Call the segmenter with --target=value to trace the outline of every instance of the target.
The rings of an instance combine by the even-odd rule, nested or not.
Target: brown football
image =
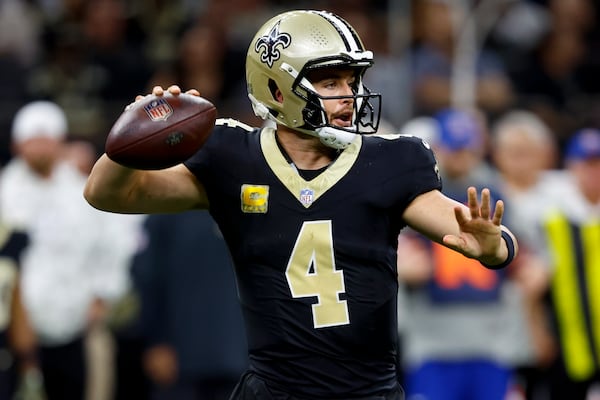
[[[188,94],[172,95],[166,91],[163,96],[148,95],[128,106],[113,125],[108,135],[105,145],[105,151],[109,158],[120,164],[131,168],[149,170],[163,169],[180,163],[186,160],[199,150],[208,138],[214,126],[217,112],[216,107],[209,101],[201,97]]]

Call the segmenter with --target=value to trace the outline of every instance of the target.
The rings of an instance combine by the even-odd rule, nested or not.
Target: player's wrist
[[[487,268],[492,269],[501,269],[507,267],[514,259],[516,255],[517,251],[517,247],[515,242],[511,234],[505,230],[502,230],[501,237],[504,243],[505,244],[501,247],[501,251],[506,254],[503,258],[501,255],[498,259],[503,261],[497,263],[495,262],[487,262],[487,260],[480,260],[480,263]]]

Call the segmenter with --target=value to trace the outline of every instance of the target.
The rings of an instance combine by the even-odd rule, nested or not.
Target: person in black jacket
[[[147,344],[143,361],[145,369],[153,385],[154,399],[205,400],[220,400],[228,398],[239,377],[247,367],[247,348],[243,323],[238,303],[233,268],[228,250],[218,228],[208,213],[201,211],[192,211],[180,214],[148,216],[144,225],[147,245],[135,256],[132,267],[141,302],[141,320],[142,334]]]

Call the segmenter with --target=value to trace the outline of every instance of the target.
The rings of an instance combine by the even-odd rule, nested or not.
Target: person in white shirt
[[[82,195],[87,176],[66,159],[63,152],[68,130],[65,114],[59,106],[49,101],[36,101],[26,105],[15,115],[12,131],[14,157],[5,167],[0,177],[0,214],[8,224],[28,231],[32,244],[26,249],[23,261],[23,293],[24,303],[40,343],[40,359],[48,400],[81,400],[87,388],[87,365],[84,342],[88,328],[101,321],[109,305],[125,293],[128,287],[128,272],[129,258],[134,251],[138,218],[105,214],[95,210],[86,203]]]

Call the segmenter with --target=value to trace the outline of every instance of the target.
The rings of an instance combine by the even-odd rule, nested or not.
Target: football
[[[202,97],[184,93],[175,96],[166,91],[163,96],[148,95],[128,106],[115,122],[107,137],[105,145],[105,152],[110,159],[124,166],[137,169],[149,170],[164,169],[178,164],[186,160],[199,150],[208,138],[214,126],[217,113],[216,107],[209,101]]]

